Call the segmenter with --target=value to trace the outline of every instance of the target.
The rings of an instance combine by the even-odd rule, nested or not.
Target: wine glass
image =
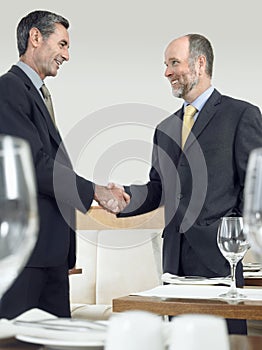
[[[238,262],[243,258],[249,247],[249,245],[246,232],[243,229],[243,217],[221,217],[217,237],[217,243],[220,250],[223,255],[228,261],[230,263],[231,273],[231,285],[229,291],[226,293],[219,296],[230,299],[235,299],[244,298],[245,296],[239,293],[236,287],[236,267]]]
[[[28,143],[22,139],[5,135],[0,135],[0,277],[0,300],[4,293],[10,286],[27,261],[36,241],[38,230],[38,221],[36,195],[34,172],[32,164],[31,153]]]
[[[244,193],[244,208],[243,212],[244,228],[248,235],[250,240],[252,250],[259,261],[262,261],[262,196],[262,148],[258,148],[253,150],[250,154],[247,168],[245,184]]]

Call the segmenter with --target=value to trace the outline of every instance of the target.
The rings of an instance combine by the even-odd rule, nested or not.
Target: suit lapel
[[[44,117],[47,124],[50,135],[57,144],[59,148],[58,150],[59,156],[63,158],[63,155],[68,164],[71,166],[71,161],[70,163],[69,157],[61,138],[60,134],[56,128],[50,116],[46,106],[43,100],[39,94],[36,88],[34,86],[31,90],[31,92],[35,101]]]
[[[62,141],[59,133],[56,129],[52,121],[48,111],[44,102],[39,93],[31,81],[28,77],[19,67],[15,66],[13,66],[10,71],[20,77],[24,83],[27,89],[30,93],[31,94],[33,99],[37,105],[46,122],[50,134],[54,141],[60,146],[60,145]]]
[[[217,105],[220,103],[221,99],[221,94],[216,90],[214,90],[214,91],[208,100],[199,114],[196,121],[193,126],[192,128],[192,132],[190,133],[188,138],[184,147],[184,151],[190,147],[198,138],[209,123],[215,115],[217,109]]]
[[[163,150],[167,153],[169,157],[171,157],[174,163],[177,164],[179,158],[181,153],[181,141],[182,119],[182,114],[183,116],[182,110],[179,110],[172,115],[165,121],[164,122],[159,124],[157,129],[161,132],[163,138],[162,139],[158,145],[160,146],[162,151]]]

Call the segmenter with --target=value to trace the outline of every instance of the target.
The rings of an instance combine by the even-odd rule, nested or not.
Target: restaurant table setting
[[[0,336],[1,340],[11,338],[15,338],[21,342],[42,345],[41,349],[70,350],[172,350],[209,350],[211,342],[213,343],[213,350],[229,350],[229,340],[224,319],[216,316],[208,315],[184,315],[176,317],[173,321],[169,322],[164,321],[161,316],[149,312],[133,310],[120,313],[113,314],[108,321],[94,321],[59,318],[44,311],[37,309],[31,309],[12,320],[0,319]],[[183,336],[184,340],[182,341],[181,329],[183,329]]]
[[[147,311],[131,310],[113,314],[108,321],[93,321],[70,318],[60,318],[39,309],[30,309],[12,320],[0,319],[0,340],[15,338],[22,342],[40,345],[42,349],[69,350],[208,350],[230,350],[230,345],[226,322],[223,317],[206,314],[186,314],[178,315],[168,322],[160,316]],[[232,299],[234,303],[243,300],[262,300],[262,289],[236,288],[235,277],[236,264],[244,257],[252,242],[260,257],[262,250],[262,149],[258,149],[249,163],[246,179],[245,194],[244,223],[242,217],[225,217],[221,218],[217,236],[217,243],[221,252],[228,261],[231,268],[231,277],[207,278],[200,276],[178,276],[167,273],[162,275],[162,282],[169,284],[160,285],[152,289],[132,294],[137,296],[181,299],[221,299],[226,301]],[[34,184],[25,182],[27,178],[20,170],[21,166],[16,169],[18,175],[13,177],[7,177],[4,195],[5,200],[4,207],[13,203],[14,196],[13,189],[17,187],[21,192],[28,186],[28,195],[20,196],[17,190],[16,197],[30,198],[29,204],[23,207],[32,209],[25,213],[28,244],[22,260],[17,258],[12,265],[14,273],[7,275],[9,280],[0,286],[0,299],[23,266],[24,262],[29,255],[35,242],[38,223],[35,202],[35,191]],[[0,158],[0,169],[3,174],[11,174],[7,166],[12,166],[15,170],[15,164],[19,165],[21,161],[17,161],[18,150],[21,149],[21,155],[27,154],[25,146],[21,140],[6,138],[0,141],[3,151]],[[23,251],[24,244],[19,248],[8,251],[4,249],[0,250],[0,262],[4,264],[9,255],[19,257]],[[261,275],[260,265],[246,265],[245,276],[256,273],[256,277]],[[6,223],[0,227],[4,233],[0,235],[3,238],[16,232],[14,228],[8,231]],[[9,178],[24,178],[23,186],[16,187],[17,183],[9,184]],[[3,223],[14,220],[8,216],[10,211],[5,210],[6,217]],[[23,155],[24,164],[28,164],[27,159]],[[8,246],[8,242],[2,241]]]

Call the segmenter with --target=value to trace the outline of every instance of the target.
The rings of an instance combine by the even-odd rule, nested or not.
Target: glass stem
[[[230,264],[231,272],[231,293],[236,294],[237,294],[236,283],[236,265],[238,264],[234,263],[232,263]]]

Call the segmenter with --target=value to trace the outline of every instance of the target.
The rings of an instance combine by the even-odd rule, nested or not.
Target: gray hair
[[[55,30],[55,24],[58,23],[63,25],[67,29],[69,28],[69,24],[68,20],[61,16],[54,13],[48,11],[44,11],[38,10],[28,14],[28,15],[22,18],[17,27],[17,45],[19,53],[19,58],[26,52],[28,44],[29,33],[32,27],[36,27],[42,34],[44,39],[47,39]]]
[[[203,36],[199,34],[188,34],[187,36],[189,39],[189,61],[191,65],[195,62],[198,57],[202,55],[206,57],[206,73],[212,78],[213,68],[214,55],[213,50],[211,44],[209,40]]]

